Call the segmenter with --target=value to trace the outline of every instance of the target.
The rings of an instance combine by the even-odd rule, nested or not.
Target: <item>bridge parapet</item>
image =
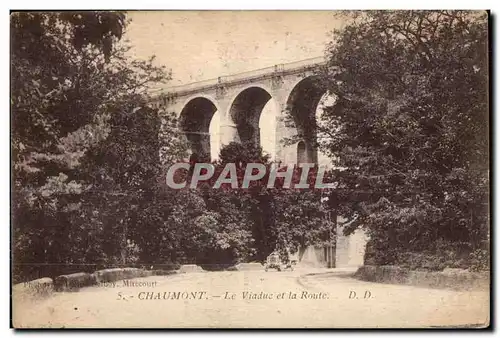
[[[274,77],[278,75],[282,76],[294,74],[314,69],[326,63],[324,57],[316,57],[314,58],[308,59],[290,63],[276,65],[255,70],[220,77],[182,85],[169,87],[157,90],[152,94],[160,96],[165,95],[175,97],[179,97],[186,96],[205,91],[216,90],[221,87],[229,87],[257,81]]]
[[[294,116],[313,114],[321,97],[324,93],[317,85],[314,75],[327,62],[323,56],[290,63],[281,64],[250,71],[182,85],[160,89],[154,93],[150,105],[177,115],[181,124],[180,129],[186,137],[192,151],[199,154],[210,154],[212,146],[210,128],[213,118],[217,112],[218,137],[214,144],[220,146],[235,142],[241,143],[251,140],[257,144],[260,143],[261,129],[274,129],[274,135],[272,135],[275,158],[289,164],[299,161],[299,145],[282,145],[282,140],[297,134],[297,128],[286,125],[285,120],[289,112],[293,112]],[[307,157],[309,162],[317,160],[314,147],[307,142],[314,137],[309,135],[300,145],[300,160]],[[271,118],[273,123],[263,128],[260,124],[260,116],[267,102],[272,99],[271,107],[274,112]],[[305,129],[301,124],[298,128]]]

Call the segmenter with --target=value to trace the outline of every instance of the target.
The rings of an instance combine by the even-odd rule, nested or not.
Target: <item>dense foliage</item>
[[[329,91],[337,96],[336,105],[326,107],[312,128],[317,130],[319,145],[337,167],[326,178],[338,182],[338,188],[328,193],[319,189],[284,189],[280,178],[273,188],[267,188],[268,174],[245,189],[231,189],[227,182],[219,189],[211,188],[226,163],[235,163],[240,187],[247,163],[260,162],[269,170],[272,164],[259,148],[232,143],[222,148],[214,177],[193,189],[170,189],[164,182],[169,165],[187,158],[187,146],[177,128],[178,122],[174,115],[148,107],[151,99],[147,89],[170,79],[170,74],[150,60],[136,60],[127,55],[128,47],[121,39],[128,24],[123,12],[14,13],[11,17],[12,212],[13,266],[16,280],[122,265],[164,266],[181,263],[195,263],[214,269],[244,261],[261,261],[273,250],[334,242],[332,230],[337,213],[349,220],[348,232],[364,226],[370,237],[366,257],[366,263],[407,265],[413,268],[488,267],[489,221],[488,217],[489,177],[487,26],[484,13],[452,11],[379,11],[347,14],[348,24],[337,32],[327,50],[328,63],[320,75]],[[301,170],[294,169],[293,182],[300,180]],[[189,181],[192,170],[178,174]],[[308,182],[317,178],[313,169]]]
[[[177,128],[178,122],[173,114],[148,108],[150,86],[169,80],[171,74],[153,65],[153,58],[145,61],[132,59],[127,52],[129,48],[121,39],[127,26],[125,14],[117,12],[98,12],[28,13],[13,13],[11,20],[12,44],[11,82],[13,202],[13,268],[15,280],[19,280],[82,271],[91,271],[96,268],[128,265],[165,267],[181,263],[199,263],[211,269],[245,260],[260,260],[277,247],[315,243],[328,223],[324,223],[324,209],[317,193],[302,194],[290,191],[268,191],[264,185],[257,183],[257,188],[246,190],[220,189],[195,189],[173,190],[165,185],[166,171],[170,165],[187,157],[187,146]],[[222,149],[218,170],[230,160],[243,164],[259,159],[270,166],[260,149],[232,144]],[[309,217],[307,222],[300,222],[305,215]],[[294,200],[294,208],[287,207]]]
[[[328,63],[323,72],[326,88],[337,96],[337,104],[326,108],[317,123],[320,136],[320,148],[333,158],[336,165],[347,169],[340,174],[339,209],[347,217],[356,212],[361,215],[349,230],[363,226],[371,236],[364,262],[379,264],[398,264],[439,269],[445,267],[487,267],[489,235],[489,199],[488,68],[488,35],[486,13],[455,11],[371,11],[367,12],[342,13],[342,18],[349,20],[345,27],[334,32],[334,40],[327,48]]]
[[[23,275],[59,272],[81,263],[109,263],[117,260],[117,251],[134,245],[126,236],[131,219],[130,212],[148,202],[155,185],[151,183],[158,174],[157,147],[158,124],[155,114],[144,108],[149,100],[146,90],[149,84],[167,80],[169,76],[164,69],[153,66],[152,60],[143,61],[127,58],[128,47],[119,41],[127,24],[124,14],[117,12],[38,12],[24,12],[11,15],[11,48],[12,54],[11,73],[11,87],[13,195],[13,238],[14,272]]]
[[[299,182],[301,177],[301,169],[293,167],[292,184],[289,188],[284,187],[284,177],[277,177],[272,188],[268,188],[269,176],[274,164],[269,161],[268,157],[262,155],[262,149],[248,144],[231,143],[221,149],[219,159],[215,164],[215,173],[212,178],[204,184],[203,195],[208,209],[213,217],[225,226],[221,234],[222,238],[221,247],[225,246],[233,250],[226,258],[233,261],[244,260],[263,261],[273,250],[277,249],[284,255],[287,248],[294,252],[308,245],[319,245],[331,243],[336,239],[330,232],[335,225],[327,216],[327,206],[322,199],[323,190],[314,188],[316,175],[314,168],[310,172],[307,179],[310,189],[300,189],[294,188],[294,184]],[[266,169],[265,174],[262,178],[251,182],[248,189],[241,189],[246,169],[247,163],[262,163]],[[223,172],[227,163],[235,163],[238,189],[233,189],[230,183],[223,183],[219,189],[211,189],[221,174],[225,177],[232,174]],[[288,167],[279,167],[278,171],[284,172]]]

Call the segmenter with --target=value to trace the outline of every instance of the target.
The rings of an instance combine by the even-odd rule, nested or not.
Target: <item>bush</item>
[[[490,258],[489,260],[490,255],[489,250],[483,249],[477,249],[471,253],[470,256],[470,260],[471,264],[470,269],[472,271],[480,271],[489,270],[490,268]]]
[[[473,251],[469,243],[438,241],[431,243],[425,248],[414,248],[406,247],[400,243],[384,243],[380,241],[372,241],[370,240],[367,245],[365,256],[365,265],[373,265],[377,266],[390,265],[395,265],[412,270],[441,271],[447,268],[465,269],[469,269],[473,271],[489,270],[489,251],[484,249],[477,249]]]

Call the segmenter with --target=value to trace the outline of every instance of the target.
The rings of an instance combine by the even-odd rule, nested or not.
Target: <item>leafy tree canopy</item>
[[[32,263],[112,262],[116,255],[124,257],[120,248],[134,247],[129,229],[133,219],[140,217],[134,210],[144,210],[143,205],[151,200],[159,173],[158,114],[146,107],[150,100],[147,90],[149,85],[168,80],[170,75],[164,68],[153,66],[153,60],[134,60],[127,56],[128,45],[120,41],[127,24],[125,14],[117,12],[90,12],[31,12],[13,13],[11,17],[11,37],[12,63],[11,90],[13,177],[14,254],[16,263],[23,263],[25,267]],[[166,116],[164,129],[168,130],[174,122]]]
[[[339,178],[341,182],[339,192],[349,196],[360,196],[367,192],[363,198],[340,199],[342,212],[346,215],[359,211],[362,215],[350,230],[362,225],[368,229],[376,262],[381,264],[394,263],[403,251],[437,251],[443,242],[446,248],[456,253],[468,253],[477,249],[484,249],[488,233],[488,146],[488,35],[486,13],[459,11],[369,11],[365,12],[345,12],[340,15],[349,22],[344,28],[334,31],[334,38],[327,48],[328,63],[322,73],[326,88],[337,96],[338,104],[326,108],[318,123],[318,131],[329,136],[320,141],[321,149],[333,158],[336,165],[347,169]]]

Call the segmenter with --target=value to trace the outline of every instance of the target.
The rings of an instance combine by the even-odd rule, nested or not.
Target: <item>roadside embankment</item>
[[[52,292],[77,291],[81,288],[102,283],[114,282],[120,280],[144,277],[155,275],[155,271],[151,271],[135,268],[113,268],[100,270],[90,273],[81,272],[58,276],[53,280],[47,277],[21,283],[15,284],[12,290],[14,299],[19,300],[41,298],[49,296]],[[168,273],[162,271],[158,274],[164,274],[164,275],[177,273],[175,270]]]
[[[435,288],[448,288],[458,290],[481,289],[485,289],[489,288],[490,284],[489,272],[473,272],[462,269],[445,269],[442,271],[429,271],[411,270],[396,266],[362,266],[354,273],[353,277],[365,281],[393,284],[399,284]]]
[[[52,294],[54,290],[54,284],[51,278],[46,277],[27,282],[15,284],[12,289],[13,297],[14,301],[23,301],[29,299],[37,299],[46,297]]]

